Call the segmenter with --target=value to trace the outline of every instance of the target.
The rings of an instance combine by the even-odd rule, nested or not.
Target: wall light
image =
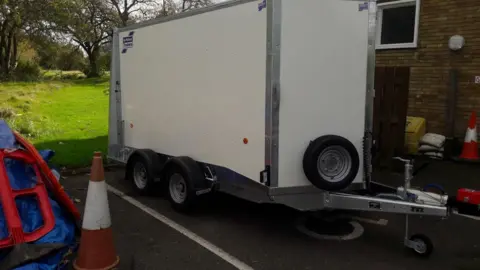
[[[455,36],[451,36],[449,40],[449,48],[454,51],[456,51],[460,50],[464,47],[465,41],[464,37],[459,35],[453,35]]]

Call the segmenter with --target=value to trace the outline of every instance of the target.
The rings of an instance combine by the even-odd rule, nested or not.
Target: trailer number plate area
[[[369,208],[376,209],[381,209],[381,204],[378,202],[369,202]]]
[[[420,207],[411,207],[411,212],[416,213],[423,213],[424,211],[424,209]]]
[[[360,3],[359,6],[359,11],[369,10],[368,9],[368,2],[363,2],[365,3]]]

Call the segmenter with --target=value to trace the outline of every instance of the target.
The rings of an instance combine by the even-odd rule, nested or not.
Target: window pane
[[[381,44],[408,43],[414,42],[415,13],[416,7],[414,6],[404,6],[406,7],[388,8],[383,10],[382,28],[381,39]]]

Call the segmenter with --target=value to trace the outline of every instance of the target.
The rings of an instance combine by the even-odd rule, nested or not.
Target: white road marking
[[[457,214],[456,215],[471,219],[475,220],[480,221],[480,217],[468,215],[458,213],[458,212],[459,211],[455,210],[454,209],[453,214]]]
[[[208,250],[235,267],[240,270],[253,270],[253,268],[236,258],[220,248],[216,246],[199,236],[177,223],[147,206],[138,201],[119,190],[107,184],[107,189],[114,194],[140,209],[156,219],[174,229],[195,242]]]

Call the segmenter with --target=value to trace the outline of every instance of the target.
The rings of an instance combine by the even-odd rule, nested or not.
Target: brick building
[[[480,115],[480,84],[475,84],[475,77],[480,75],[480,0],[379,0],[379,7],[377,39],[377,67],[410,67],[407,113],[410,116],[417,116],[427,118],[427,131],[434,132],[451,136],[453,131],[460,139],[464,136],[469,116],[473,109]],[[464,38],[464,47],[458,51],[450,50],[449,45],[449,38],[457,34]],[[452,70],[456,70],[457,76],[452,75]],[[455,91],[455,80],[457,87]]]

